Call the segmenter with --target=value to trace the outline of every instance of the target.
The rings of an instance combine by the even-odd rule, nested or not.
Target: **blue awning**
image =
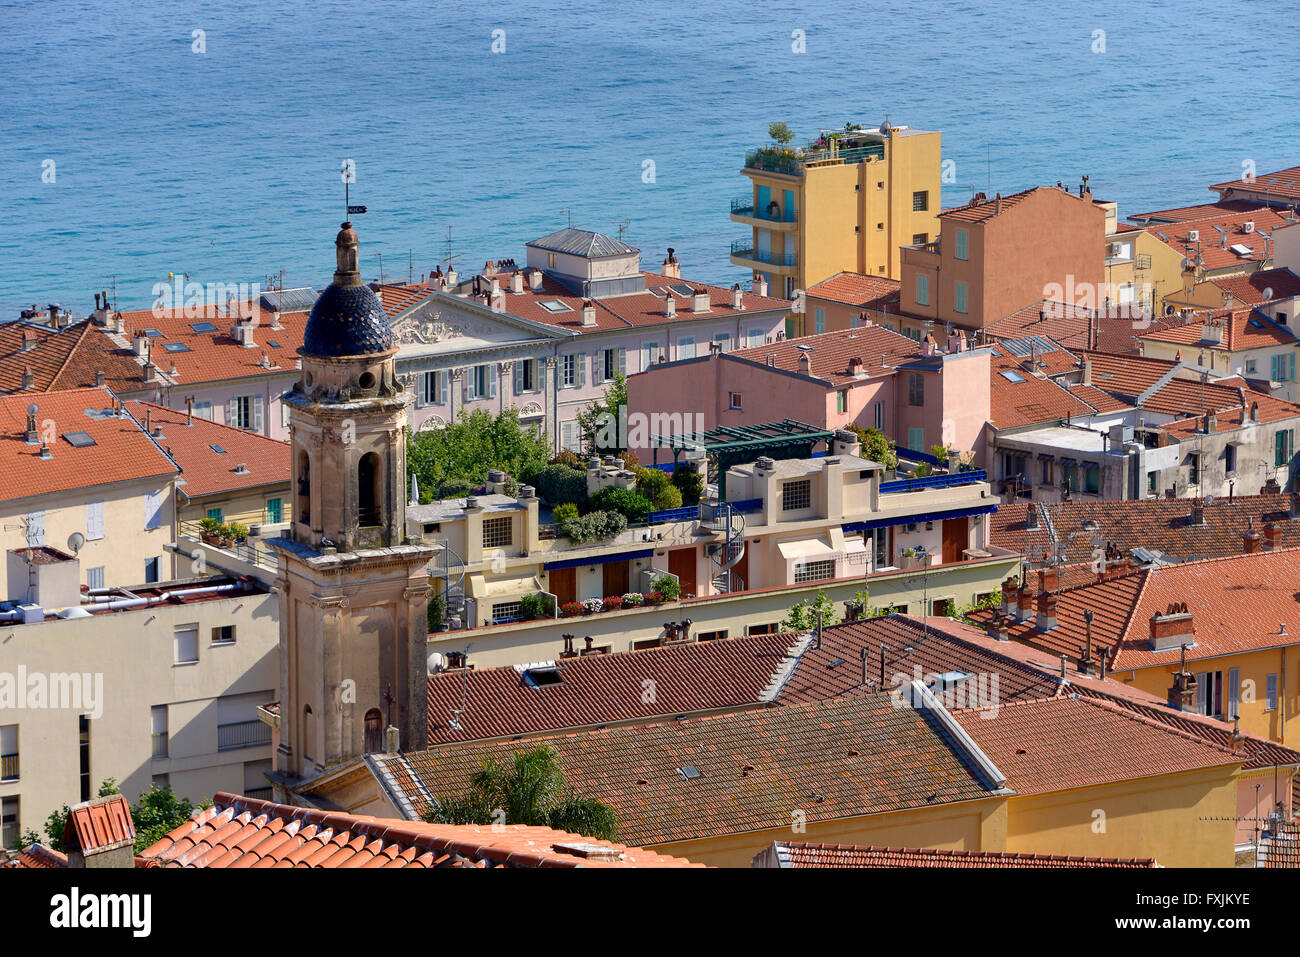
[[[654,548],[633,551],[601,555],[596,555],[585,558],[563,560],[544,564],[543,568],[547,571],[598,565],[622,561],[628,561],[641,558],[651,557],[654,553]]]
[[[997,504],[983,506],[925,513],[919,513],[887,519],[866,522],[846,523],[842,527],[845,532],[859,531],[945,519],[953,519],[997,512]]]

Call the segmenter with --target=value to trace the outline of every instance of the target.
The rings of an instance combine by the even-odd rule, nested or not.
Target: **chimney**
[[[1086,675],[1090,674],[1093,665],[1092,648],[1092,624],[1095,616],[1092,609],[1087,609],[1084,613],[1086,635],[1084,652],[1078,663],[1078,670],[1080,674]]]
[[[1293,519],[1300,518],[1300,491],[1291,491],[1289,498],[1289,517]]]
[[[35,387],[35,377],[33,369],[29,366],[24,368],[22,389],[30,389]]]
[[[1165,651],[1194,643],[1194,634],[1193,617],[1185,603],[1169,604],[1166,613],[1153,615],[1150,620],[1150,647],[1152,651]]]
[[[1282,547],[1282,527],[1272,522],[1265,522],[1263,526],[1263,533],[1262,546],[1264,551],[1273,551]]]
[[[739,282],[733,285],[731,292],[731,307],[738,310],[743,309],[743,294]]]
[[[103,370],[96,370],[94,380],[95,387],[103,387],[106,381],[106,377]]]
[[[761,274],[755,278],[751,284],[751,291],[759,296],[766,297],[768,294],[768,284],[766,278]]]
[[[1174,675],[1174,681],[1168,692],[1168,705],[1176,711],[1189,712],[1195,712],[1197,684],[1192,674],[1186,670],[1186,645],[1181,650],[1179,671]]]
[[[145,415],[145,421],[144,425],[146,433],[152,433],[152,411],[151,407],[146,406]]]
[[[148,357],[150,349],[150,342],[149,337],[142,332],[136,332],[133,337],[133,353],[137,356]]]
[[[1003,617],[1016,618],[1018,607],[1019,583],[1015,576],[1008,576],[1003,582],[1001,588],[1002,600],[1000,611]]]
[[[489,305],[493,312],[504,312],[506,307],[506,294],[501,288],[498,280],[494,277],[489,297]]]
[[[400,749],[400,732],[398,728],[390,724],[385,730],[384,735],[384,743],[385,753],[389,755],[395,755],[399,753]]]
[[[531,290],[536,291],[542,289],[543,274],[541,270],[537,268],[533,268],[530,272],[529,277],[529,285]]]
[[[37,417],[38,409],[37,404],[33,403],[28,407],[25,440],[28,444],[38,442],[39,434],[37,427]]]
[[[23,332],[23,338],[21,350],[23,353],[32,351],[37,347],[37,337],[34,330],[26,329]]]
[[[1039,591],[1055,592],[1059,590],[1059,568],[1052,566],[1037,570]]]
[[[662,265],[661,273],[665,278],[680,279],[680,268],[678,260],[672,247],[668,247],[667,256]]]
[[[670,292],[665,295],[664,311],[663,315],[667,318],[676,318],[676,305],[674,296]]]
[[[1189,519],[1189,524],[1195,526],[1201,526],[1205,525],[1204,505],[1203,500],[1198,498],[1193,500],[1192,509]]]
[[[121,794],[78,805],[69,811],[65,822],[63,844],[69,869],[84,869],[133,868],[135,864],[134,849],[136,830],[127,801]]]
[[[510,282],[512,294],[519,294],[523,292],[523,276],[521,272],[516,271],[511,274]]]
[[[1259,406],[1257,400],[1251,403],[1249,411],[1250,417],[1250,421],[1253,423],[1259,423]]]
[[[864,361],[859,357],[854,357],[849,360],[849,367],[848,369],[849,375],[856,377],[865,377]]]
[[[279,309],[272,309],[270,312],[271,320],[270,325],[270,329],[275,330],[280,330],[284,328],[281,322],[281,313]]]
[[[692,311],[696,313],[705,313],[711,311],[711,302],[710,295],[707,290],[695,290],[692,297]]]
[[[1057,612],[1059,598],[1055,592],[1040,591],[1037,597],[1037,613],[1035,626],[1037,630],[1045,632],[1050,631],[1057,627]]]
[[[1033,600],[1033,596],[1030,589],[1023,585],[1019,590],[1016,617],[1021,621],[1027,621],[1032,617]]]
[[[185,398],[187,421],[187,426],[192,426],[193,422],[193,409],[195,400],[193,394]]]
[[[1246,531],[1243,536],[1243,552],[1246,554],[1252,554],[1260,551],[1260,537],[1253,527],[1253,517],[1248,517],[1248,526]]]
[[[156,381],[157,375],[157,367],[150,361],[146,361],[143,372],[143,380],[147,382],[152,382]]]
[[[810,356],[808,352],[801,350],[798,355],[797,364],[798,372],[803,375],[812,376]]]
[[[1092,365],[1091,358],[1086,354],[1083,359],[1081,384],[1087,386],[1092,386]]]

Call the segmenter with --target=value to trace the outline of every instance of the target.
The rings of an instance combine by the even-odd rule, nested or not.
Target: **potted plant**
[[[597,613],[603,610],[603,600],[599,598],[590,598],[585,600],[581,603],[584,609],[584,614],[588,615]]]
[[[622,606],[625,608],[633,608],[641,606],[645,600],[645,596],[638,592],[630,592],[622,595]]]
[[[623,606],[623,600],[621,596],[617,595],[611,595],[604,598],[602,604],[602,610],[607,612],[620,610]]]
[[[446,605],[445,596],[438,593],[429,598],[427,605],[427,628],[429,633],[436,633],[445,630],[445,615]]]
[[[566,602],[561,605],[561,613],[563,617],[574,617],[583,614],[585,610],[583,604],[576,601]]]
[[[209,516],[202,519],[200,523],[200,537],[206,543],[212,545],[217,545],[221,537],[221,530],[223,526],[220,520],[214,517]]]
[[[665,574],[653,578],[651,582],[652,593],[659,596],[659,601],[674,601],[680,596],[680,584],[675,577]]]
[[[237,543],[242,544],[246,542],[249,532],[249,528],[246,524],[237,523],[231,523],[228,527],[229,533]]]

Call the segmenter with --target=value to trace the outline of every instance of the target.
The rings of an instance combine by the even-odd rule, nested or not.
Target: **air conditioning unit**
[[[1200,234],[1199,230],[1194,229],[1188,231],[1188,241],[1193,242],[1198,242],[1200,239]]]
[[[1248,221],[1243,224],[1243,233],[1253,233],[1255,229],[1255,223],[1252,221]]]

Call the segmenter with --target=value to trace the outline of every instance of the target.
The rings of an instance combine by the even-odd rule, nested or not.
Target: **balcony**
[[[794,275],[797,270],[797,255],[755,249],[753,239],[743,239],[731,242],[730,261],[735,265],[748,269],[768,272],[778,275]]]
[[[862,140],[855,138],[843,139],[846,145],[841,147],[838,140],[829,140],[824,136],[810,147],[798,148],[770,145],[760,147],[747,153],[745,160],[745,169],[798,177],[802,175],[806,169],[821,166],[854,164],[882,159],[884,155],[884,144],[880,141],[865,137],[865,146]]]
[[[16,780],[20,778],[19,767],[19,754],[15,753],[14,754],[0,755],[0,780]]]
[[[752,197],[742,196],[731,201],[730,219],[734,222],[780,232],[792,232],[798,229],[797,214],[792,210],[782,210],[779,204],[774,202],[763,208],[756,208]]]
[[[218,751],[233,750],[270,744],[272,735],[271,728],[258,719],[218,725]]]

